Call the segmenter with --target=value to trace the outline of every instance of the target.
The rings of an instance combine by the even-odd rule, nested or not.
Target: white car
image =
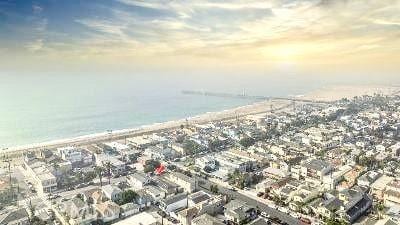
[[[262,213],[261,211],[261,216],[267,218],[269,218],[270,217],[268,213],[267,215],[267,213],[263,211]]]
[[[278,207],[278,210],[284,213],[288,213],[288,209],[284,207]]]

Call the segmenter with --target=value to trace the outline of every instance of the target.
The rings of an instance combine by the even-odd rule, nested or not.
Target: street
[[[207,192],[209,192],[209,187],[212,185],[217,185],[218,187],[219,193],[222,194],[229,196],[231,198],[240,200],[246,202],[260,210],[261,212],[265,212],[272,218],[277,218],[281,220],[281,221],[290,225],[298,225],[302,223],[297,219],[287,214],[274,209],[263,203],[254,199],[244,195],[236,191],[233,191],[217,183],[197,177],[197,181],[201,181],[202,185],[198,185],[201,189]]]

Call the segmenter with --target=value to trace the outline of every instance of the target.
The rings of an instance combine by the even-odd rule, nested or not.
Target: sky
[[[42,71],[60,70],[65,71],[89,68],[93,71],[107,69],[132,71],[157,69],[162,72],[178,70],[189,71],[198,69],[242,71],[264,70],[275,68],[317,69],[319,71],[341,69],[347,71],[356,70],[397,72],[400,68],[400,0],[220,0],[39,0],[0,0],[0,64],[1,72],[10,71],[14,72],[35,70]]]

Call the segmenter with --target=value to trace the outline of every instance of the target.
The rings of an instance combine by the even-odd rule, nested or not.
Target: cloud
[[[372,21],[374,23],[380,25],[391,25],[400,26],[400,20],[398,21],[393,21],[381,19],[376,19]]]
[[[39,14],[43,11],[43,7],[42,7],[38,5],[33,5],[32,8],[34,14]]]
[[[35,52],[39,51],[43,49],[44,45],[43,39],[37,39],[32,42],[31,42],[26,45],[25,46],[27,50],[31,52]]]
[[[168,7],[168,2],[166,1],[155,1],[149,0],[151,1],[143,0],[116,0],[119,2],[124,4],[146,8],[159,9],[167,9]]]
[[[205,59],[216,61],[237,62],[248,61],[261,63],[278,60],[313,61],[327,61],[368,56],[395,54],[394,49],[399,49],[400,0],[383,0],[379,1],[367,0],[275,0],[268,1],[260,0],[229,0],[225,1],[209,0],[188,0],[184,1],[164,0],[113,0],[95,4],[89,1],[87,6],[92,13],[80,13],[64,19],[67,26],[51,26],[55,18],[44,18],[43,7],[33,7],[34,14],[29,22],[33,35],[26,42],[26,49],[33,53],[52,47],[54,54],[85,55],[84,59],[107,57],[111,58],[122,57],[128,60],[140,58],[145,61],[164,58]]]

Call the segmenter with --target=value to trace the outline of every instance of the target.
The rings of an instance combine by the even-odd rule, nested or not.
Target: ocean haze
[[[184,118],[212,111],[217,111],[253,103],[253,100],[187,95],[182,94],[181,90],[198,90],[233,93],[240,93],[244,90],[250,95],[285,96],[303,94],[327,85],[348,84],[400,84],[400,78],[393,75],[383,79],[376,76],[351,75],[329,76],[285,74],[263,75],[245,75],[241,74],[219,75],[187,75],[182,73],[170,75],[110,75],[75,75],[43,74],[14,76],[16,75],[0,75],[0,148],[72,137],[115,129],[133,128],[143,125]]]

